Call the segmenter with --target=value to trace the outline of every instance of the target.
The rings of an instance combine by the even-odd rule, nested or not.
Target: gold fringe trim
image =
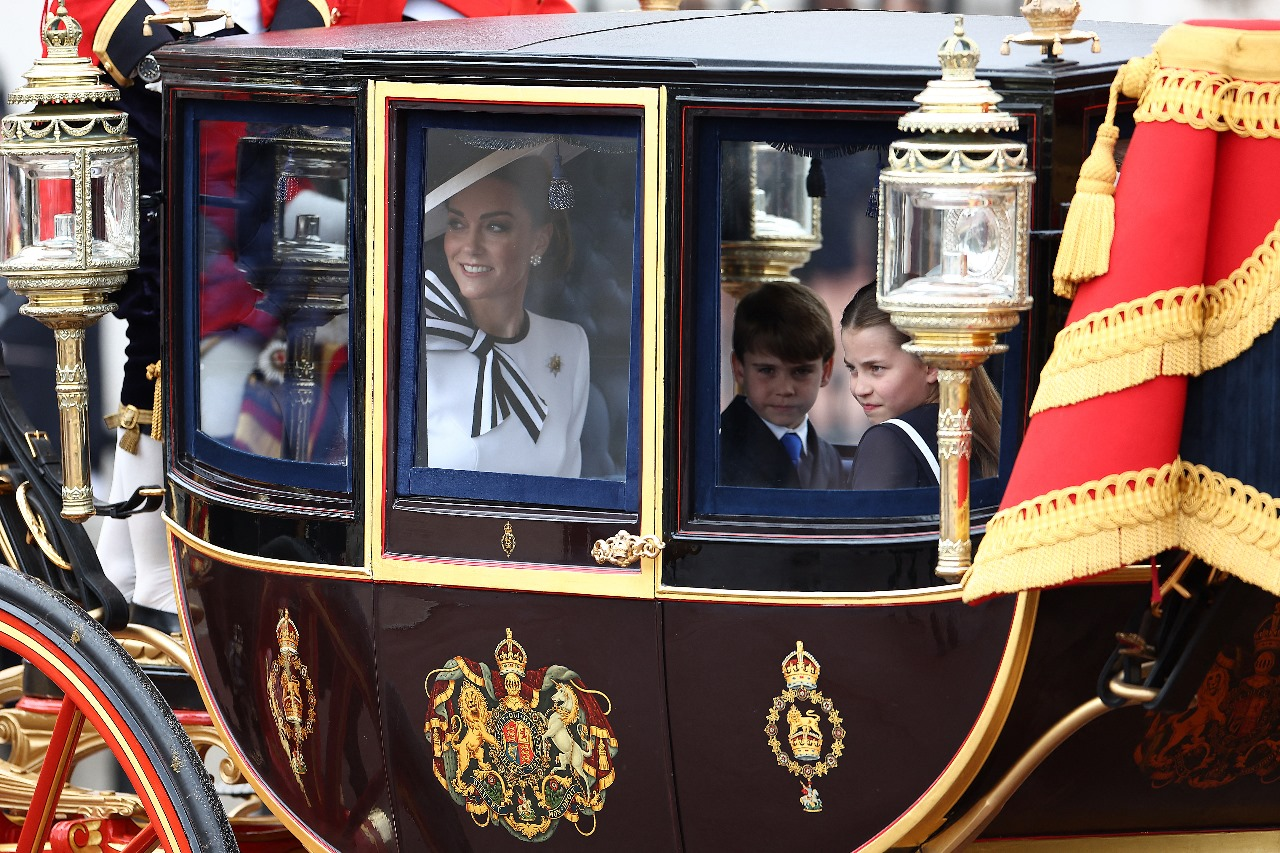
[[[1168,67],[1163,67],[1156,72],[1134,113],[1135,122],[1176,122],[1196,128],[1221,132],[1228,131],[1245,138],[1280,138],[1280,82],[1259,82],[1237,79],[1225,74]]]
[[[1178,122],[1199,129],[1233,133],[1248,138],[1280,138],[1280,83],[1272,72],[1280,73],[1280,40],[1275,34],[1186,26],[1172,28],[1158,41],[1155,54],[1128,60],[1112,82],[1107,111],[1091,151],[1082,166],[1053,269],[1054,293],[1072,299],[1080,285],[1107,272],[1114,230],[1114,149],[1118,132],[1114,123],[1118,94],[1139,99],[1134,118],[1138,122]],[[1218,58],[1226,57],[1228,64],[1204,63],[1203,45],[1211,41]],[[1184,64],[1189,57],[1197,61]]]
[[[1204,286],[1198,285],[1156,292],[1146,297],[1090,314],[1061,330],[1056,337],[1052,353],[1041,374],[1039,386],[1031,410],[1032,415],[1048,409],[1073,404],[1138,385],[1160,375],[1189,375],[1197,372],[1199,365],[1198,340],[1203,328]]]
[[[1158,376],[1193,376],[1223,365],[1244,352],[1280,318],[1280,221],[1253,254],[1227,277],[1212,285],[1169,289],[1089,315],[1065,327],[1056,337],[1053,351],[1044,368],[1030,414],[1072,404],[1141,384]]]
[[[1099,574],[1160,552],[1175,538],[1178,489],[1174,473],[1181,463],[1177,462],[1154,468],[1112,476],[1076,487],[1054,491],[1000,511],[989,523],[971,570],[964,579],[964,600],[970,601],[1005,592],[1057,585]]]
[[[1177,460],[1164,466],[1112,476],[1068,489],[1058,490],[1001,511],[991,520],[963,589],[964,601],[974,601],[996,594],[1060,585],[1106,572],[1174,547],[1191,552],[1211,565],[1280,595],[1280,500],[1201,465]]]
[[[1260,247],[1239,267],[1227,277],[1206,288],[1204,326],[1200,369],[1206,371],[1227,363],[1249,348],[1255,340],[1270,331],[1280,317],[1280,222],[1277,222]]]

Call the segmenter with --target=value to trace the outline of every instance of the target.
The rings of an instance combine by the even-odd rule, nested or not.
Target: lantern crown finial
[[[78,47],[83,37],[83,29],[76,19],[70,16],[64,3],[60,2],[56,11],[47,21],[42,38],[47,47],[47,56],[52,57],[75,57],[78,53]]]
[[[952,35],[939,48],[938,57],[942,70],[943,80],[962,81],[974,81],[976,68],[980,59],[981,53],[976,42],[965,34],[963,15],[957,15]]]
[[[60,2],[57,9],[46,21],[42,36],[46,56],[38,59],[23,76],[29,82],[8,95],[9,104],[55,105],[113,101],[119,99],[120,93],[115,87],[102,82],[102,72],[87,58],[79,55],[79,47],[83,37],[83,29],[76,19],[69,14],[64,4]]]
[[[981,54],[976,41],[965,33],[963,16],[957,15],[952,34],[939,48],[938,58],[942,71],[941,79],[928,81],[925,89],[913,98],[921,105],[919,109],[903,116],[897,126],[904,131],[942,133],[967,133],[1017,130],[1017,119],[996,107],[1003,99],[991,86],[989,81],[976,78],[976,70]]]

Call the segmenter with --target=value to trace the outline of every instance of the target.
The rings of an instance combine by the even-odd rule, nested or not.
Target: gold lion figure
[[[486,743],[498,748],[498,742],[488,730],[490,711],[480,691],[469,683],[464,683],[459,699],[459,706],[462,720],[467,728],[467,733],[458,740],[459,761],[457,775],[460,780],[474,759],[482,768],[488,766],[484,759],[484,747]]]

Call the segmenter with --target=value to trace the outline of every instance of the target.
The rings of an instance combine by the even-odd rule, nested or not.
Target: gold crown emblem
[[[967,81],[974,79],[975,71],[980,59],[980,51],[976,42],[964,33],[963,16],[956,16],[952,36],[945,40],[938,50],[938,57],[943,73],[943,80],[959,79]]]
[[[787,719],[790,727],[788,738],[793,754],[798,761],[816,761],[821,757],[823,738],[819,725],[819,719],[816,713],[812,711],[802,715],[793,704],[788,711]]]
[[[524,677],[527,660],[527,655],[521,644],[513,640],[511,628],[506,628],[506,638],[495,649],[494,656],[499,668],[499,672],[504,675],[512,673],[520,677]]]
[[[1255,650],[1259,652],[1266,651],[1274,651],[1280,648],[1280,605],[1277,605],[1276,610],[1259,624],[1254,634]]]
[[[797,640],[796,651],[789,654],[782,662],[782,673],[788,688],[793,689],[802,687],[812,689],[816,687],[821,667],[813,656],[804,651],[802,642]]]
[[[280,611],[280,618],[276,627],[276,634],[281,654],[296,656],[299,642],[299,633],[297,628],[290,618],[287,608]]]
[[[1071,32],[1081,11],[1080,3],[1076,0],[1032,0],[1023,4],[1019,11],[1029,23],[1033,32],[1037,34],[1065,35]]]

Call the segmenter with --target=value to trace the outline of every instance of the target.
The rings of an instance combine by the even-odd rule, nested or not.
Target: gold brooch
[[[562,368],[562,360],[559,354],[553,354],[548,363],[548,368],[553,375],[558,375]]]

